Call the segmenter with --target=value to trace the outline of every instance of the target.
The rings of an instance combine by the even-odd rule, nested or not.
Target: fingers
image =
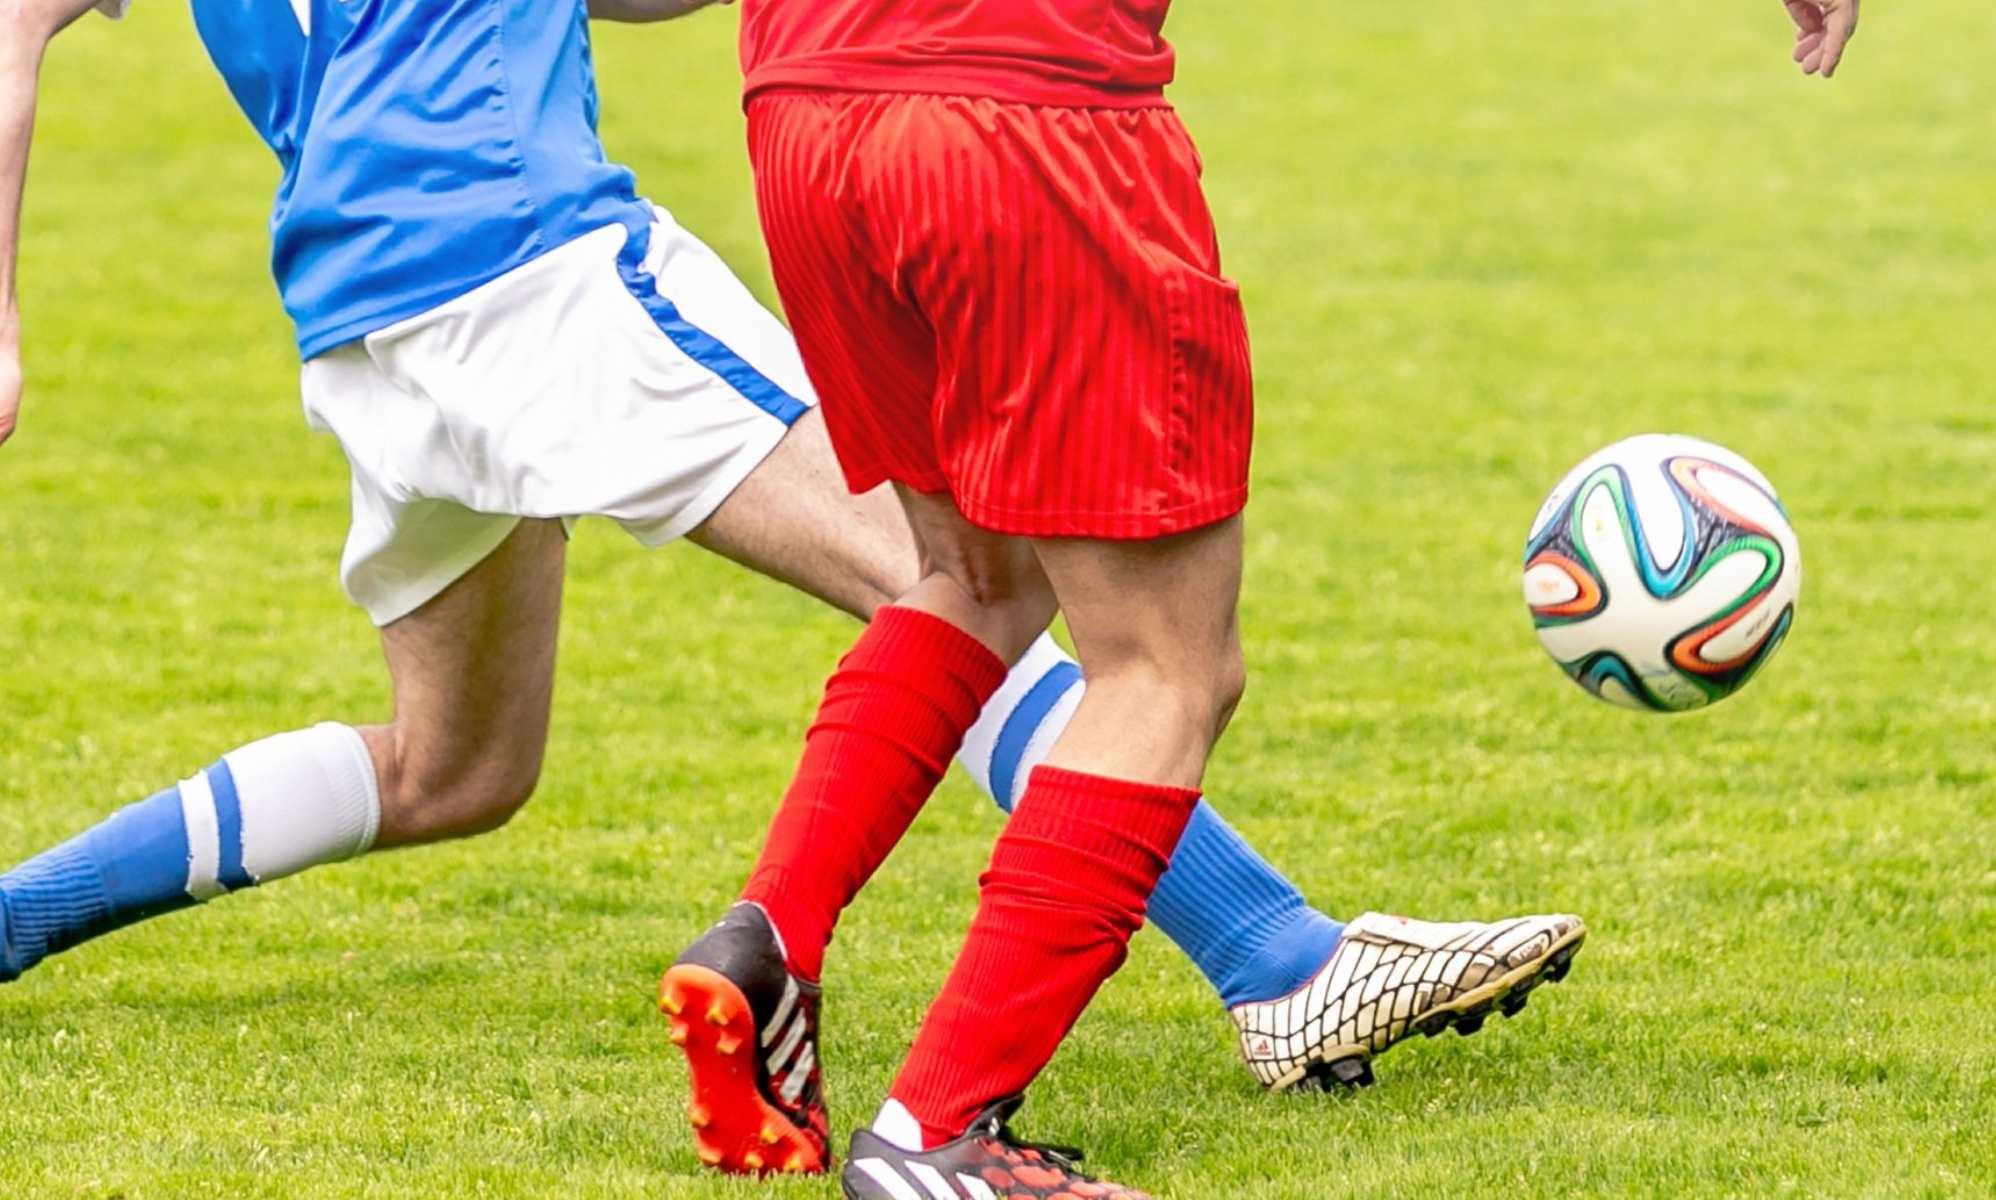
[[[1792,56],[1806,75],[1833,76],[1857,24],[1857,0],[1784,0],[1784,4],[1796,28],[1796,40]]]
[[[1817,68],[1825,79],[1833,77],[1841,60],[1846,45],[1855,31],[1857,16],[1855,8],[1849,5],[1839,4],[1826,14],[1823,42],[1819,50]]]

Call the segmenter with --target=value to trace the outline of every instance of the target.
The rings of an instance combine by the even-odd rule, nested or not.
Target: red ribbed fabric
[[[838,916],[893,849],[945,773],[971,724],[1005,677],[1006,665],[983,645],[944,620],[911,608],[883,606],[827,683],[824,700],[806,737],[804,754],[742,896],[762,906],[783,939],[792,970],[816,981]]]
[[[928,1015],[890,1094],[917,1118],[931,1147],[955,1137],[991,1102],[1021,1092],[1036,1077],[1103,982],[1125,961],[1128,940],[1141,925],[1147,903],[1199,799],[1198,791],[1123,781],[1043,766],[1036,768],[982,878],[980,905],[956,964]]]
[[[1193,144],[1170,109],[1056,108],[956,96],[774,90],[750,102],[749,131],[760,211],[776,280],[851,489],[861,493],[890,478],[926,492],[948,491],[972,522],[1017,535],[1150,539],[1230,517],[1246,503],[1253,406],[1247,332],[1237,287],[1223,276]]]
[[[1106,105],[1155,102],[1174,73],[1174,53],[1161,34],[1170,0],[849,0],[744,0],[739,49],[748,95],[776,86],[946,93],[992,97],[1042,104]]]

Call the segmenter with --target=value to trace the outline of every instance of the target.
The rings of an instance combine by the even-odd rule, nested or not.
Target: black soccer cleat
[[[670,1038],[686,1054],[692,1086],[687,1112],[703,1164],[729,1174],[820,1173],[830,1164],[828,1123],[817,1051],[819,988],[787,970],[779,941],[764,911],[754,903],[740,902],[681,955],[661,980],[660,1007],[672,1019]]]
[[[960,1138],[923,1153],[905,1152],[866,1129],[853,1133],[841,1182],[845,1200],[904,1200],[908,1197],[942,1200],[1150,1200],[1147,1194],[1093,1179],[1077,1170],[1082,1154],[1074,1149],[1020,1142],[1006,1124],[1024,1101],[1017,1096],[996,1102],[984,1111]]]

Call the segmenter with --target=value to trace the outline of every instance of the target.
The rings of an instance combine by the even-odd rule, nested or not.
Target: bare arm
[[[588,0],[588,11],[591,18],[625,22],[654,22],[683,16],[714,3],[733,3],[735,0]]]
[[[0,444],[10,437],[16,425],[21,394],[20,327],[15,281],[20,214],[41,61],[47,44],[54,35],[92,7],[92,0],[0,0]]]
[[[1858,21],[1859,0],[1783,0],[1797,29],[1793,57],[1805,74],[1818,74],[1827,79],[1835,74],[1846,45],[1855,32]]]

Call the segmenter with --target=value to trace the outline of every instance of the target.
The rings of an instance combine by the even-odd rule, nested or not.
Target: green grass
[[[1150,932],[1037,1088],[1027,1131],[1087,1145],[1103,1169],[1172,1198],[1489,1195],[1974,1195],[1995,1189],[1996,637],[1991,628],[1996,153],[1986,59],[1996,10],[1964,0],[1878,7],[1833,86],[1791,75],[1779,6],[1182,4],[1172,24],[1184,60],[1176,98],[1202,144],[1225,248],[1253,315],[1262,405],[1245,608],[1254,686],[1211,776],[1216,802],[1325,906],[1448,916],[1571,907],[1595,929],[1574,976],[1512,1023],[1395,1051],[1365,1094],[1270,1099],[1251,1086],[1205,984]],[[852,631],[841,619],[687,548],[646,555],[605,527],[577,541],[549,772],[529,812],[491,839],[354,863],[128,932],[54,960],[0,995],[0,1195],[27,1197],[752,1196],[758,1189],[702,1178],[681,1120],[682,1072],[649,1005],[656,972],[731,896],[788,768],[820,678]],[[346,489],[338,449],[302,428],[287,333],[265,273],[264,205],[276,171],[195,49],[185,11],[160,3],[65,36],[51,57],[23,256],[31,389],[21,436],[0,458],[0,861],[24,856],[264,732],[385,711],[374,637],[334,584]],[[1638,718],[1585,699],[1537,651],[1515,592],[1519,544],[1544,489],[1597,444],[1654,427],[1704,434],[1748,454],[1780,484],[1805,541],[1808,576],[1795,638],[1746,695],[1700,717]],[[848,920],[831,963],[828,1063],[840,1129],[870,1113],[956,943],[996,818],[955,778]],[[658,197],[766,290],[734,104],[731,15],[601,37],[606,140]]]

